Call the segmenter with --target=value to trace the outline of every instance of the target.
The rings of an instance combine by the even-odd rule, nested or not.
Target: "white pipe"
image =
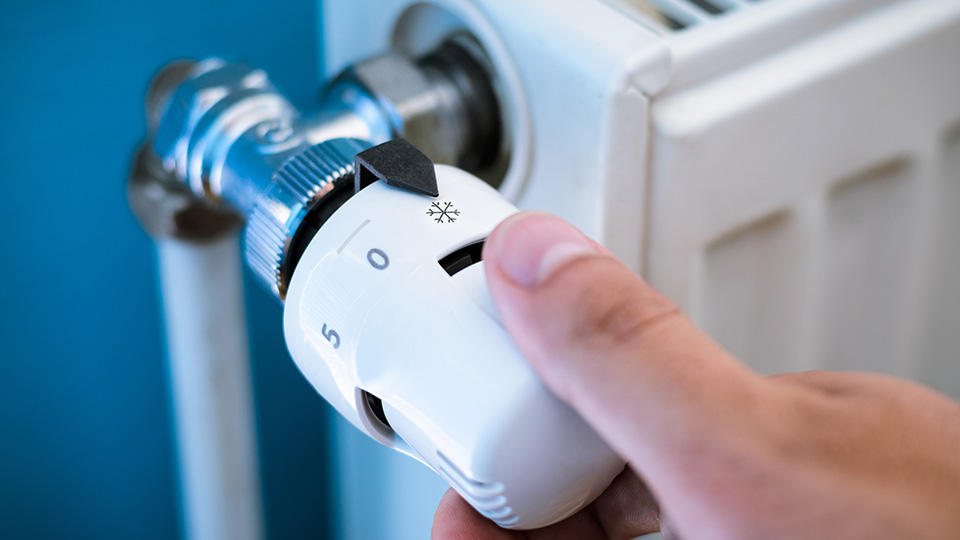
[[[164,238],[157,242],[160,275],[180,469],[181,491],[186,538],[190,540],[258,540],[264,537],[261,496],[250,372],[249,349],[243,295],[241,261],[237,234],[228,234],[212,242],[196,243]]]

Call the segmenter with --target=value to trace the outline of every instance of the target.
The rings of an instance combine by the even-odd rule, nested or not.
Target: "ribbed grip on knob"
[[[245,235],[245,255],[248,265],[264,285],[282,300],[290,277],[283,275],[284,262],[287,256],[291,240],[309,211],[322,197],[333,189],[333,184],[339,179],[353,173],[354,156],[370,147],[370,143],[356,139],[333,139],[308,148],[287,160],[274,174],[271,184],[258,198],[247,224]]]

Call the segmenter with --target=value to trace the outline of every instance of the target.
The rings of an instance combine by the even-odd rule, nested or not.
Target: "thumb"
[[[505,325],[519,348],[545,383],[560,399],[566,401],[617,451],[643,473],[643,463],[660,463],[681,458],[682,450],[711,447],[718,436],[729,438],[753,423],[743,415],[755,409],[757,377],[703,334],[671,303],[603,249],[561,219],[541,213],[520,213],[503,222],[488,238],[483,255],[489,288]]]

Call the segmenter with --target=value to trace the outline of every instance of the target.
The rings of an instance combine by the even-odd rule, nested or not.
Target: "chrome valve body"
[[[263,71],[217,59],[171,64],[154,79],[147,101],[153,150],[164,170],[187,186],[199,198],[231,209],[246,218],[245,255],[248,265],[267,288],[283,301],[290,275],[307,238],[334,209],[317,207],[342,204],[351,194],[354,155],[372,145],[403,136],[426,153],[436,162],[454,164],[475,172],[503,160],[503,139],[499,105],[479,47],[458,36],[419,60],[391,53],[351,66],[328,87],[322,110],[306,118],[276,89]]]

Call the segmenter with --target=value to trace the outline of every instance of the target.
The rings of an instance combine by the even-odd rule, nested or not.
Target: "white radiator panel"
[[[960,181],[956,131],[949,130],[960,121],[960,27],[957,3],[928,1],[899,3],[723,77],[655,100],[646,273],[653,284],[668,293],[720,342],[763,373],[815,368],[872,370],[918,378],[960,395],[957,330],[960,326],[960,301],[957,294]]]

